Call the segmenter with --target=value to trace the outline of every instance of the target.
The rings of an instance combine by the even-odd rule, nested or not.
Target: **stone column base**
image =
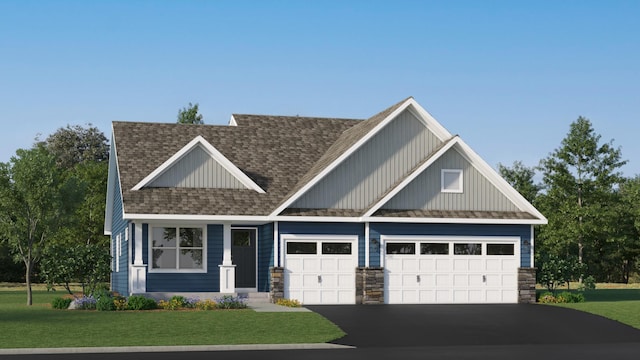
[[[270,284],[270,302],[275,303],[280,299],[284,298],[284,267],[271,267],[270,270],[271,277]]]
[[[536,291],[535,287],[536,283],[536,268],[518,268],[518,303],[536,303]]]
[[[380,267],[358,267],[356,270],[356,304],[384,304],[384,268]]]

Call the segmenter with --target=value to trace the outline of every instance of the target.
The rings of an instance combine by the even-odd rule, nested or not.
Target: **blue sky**
[[[179,109],[191,102],[198,103],[206,124],[225,124],[232,113],[366,118],[411,95],[451,132],[459,135],[492,166],[520,160],[531,167],[559,146],[571,124],[580,114],[590,119],[603,141],[613,140],[629,163],[622,170],[627,177],[640,174],[640,1],[301,1],[57,1],[1,0],[0,9],[0,161],[8,161],[18,148],[28,148],[39,133],[43,138],[65,125],[92,123],[109,136],[112,120],[174,122]]]

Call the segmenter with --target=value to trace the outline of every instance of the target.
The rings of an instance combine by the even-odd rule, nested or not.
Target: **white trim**
[[[250,227],[241,226],[237,227],[231,227],[231,234],[235,230],[253,230],[255,235],[255,250],[254,254],[255,264],[255,288],[235,288],[237,292],[248,292],[246,291],[254,292],[258,292],[258,251],[259,247],[258,246],[259,236],[258,227]],[[234,261],[234,265],[236,265],[236,269],[235,276],[237,276],[237,265]],[[233,235],[231,238],[232,241],[231,248],[233,248]],[[233,254],[232,257],[233,259]]]
[[[143,235],[142,224],[137,222],[134,224],[135,250],[134,265],[139,266],[144,265],[142,253],[143,253],[143,240],[144,242]]]
[[[115,182],[118,181],[120,193],[120,197],[122,204],[122,212],[124,216],[124,209],[121,183],[117,157],[117,151],[113,127],[112,123],[112,134],[111,138],[109,162],[107,185],[107,192],[106,197],[105,212],[104,235],[112,235],[113,210],[114,194],[114,190]]]
[[[286,257],[286,241],[299,242],[312,242],[314,241],[319,243],[328,241],[351,242],[352,244],[352,256],[355,256],[357,265],[358,261],[359,252],[358,245],[358,235],[345,235],[323,234],[281,234],[281,244]],[[316,255],[321,255],[321,247],[317,247]],[[309,256],[314,254],[305,254]]]
[[[133,191],[138,190],[149,184],[159,177],[197,146],[199,146],[226,170],[239,181],[248,188],[260,193],[266,193],[260,187],[221,153],[211,144],[202,137],[203,136],[198,135],[190,142],[147,176],[132,188]]]
[[[530,234],[530,267],[533,268],[535,267],[534,246],[534,242],[535,237],[534,230],[534,225],[531,225]]]
[[[127,244],[127,271],[128,269],[127,277],[131,278],[132,255],[133,257],[132,250],[132,245],[131,241],[129,241],[130,237],[129,236],[129,228],[132,224],[127,223],[127,227],[125,229],[125,241]]]
[[[278,229],[279,231],[279,226],[277,221],[275,221],[273,226],[273,266],[275,267],[279,267],[278,256],[278,238],[279,234]]]
[[[290,205],[333,170],[347,158],[356,151],[364,144],[400,114],[412,105],[419,115],[419,120],[423,121],[431,131],[443,141],[451,136],[440,124],[423,109],[420,106],[413,98],[407,100],[349,148],[294,194],[287,199],[277,208],[271,214],[271,216],[276,216]]]
[[[116,233],[115,246],[116,244],[115,249],[116,254],[115,259],[115,271],[117,274],[120,270],[120,266],[119,261],[120,263],[121,249],[121,235],[119,232],[117,235]]]
[[[371,207],[362,217],[369,217],[373,215],[376,211],[396,195],[410,183],[424,171],[442,156],[457,143],[459,137],[455,136],[454,138],[449,140],[449,142],[434,154],[423,164],[408,176],[397,186],[380,200]]]
[[[546,224],[546,218],[545,221],[538,219],[488,219],[466,218],[424,218],[386,217],[369,217],[364,219],[366,221],[380,223],[380,222],[395,223],[433,223],[456,224],[492,224],[496,225],[509,224],[519,224],[523,225],[540,224]]]
[[[207,253],[208,249],[207,238],[207,226],[205,225],[200,226],[196,225],[172,224],[148,224],[148,236],[147,240],[148,244],[147,258],[148,270],[149,273],[207,273],[208,269],[207,264]],[[179,229],[184,227],[195,228],[202,228],[202,256],[203,256],[201,269],[179,269],[179,248],[180,250],[179,241]],[[176,228],[176,269],[171,269],[163,268],[159,269],[153,268],[153,228]]]
[[[238,126],[237,122],[233,114],[230,117],[230,119],[228,123],[228,126]]]
[[[370,248],[370,241],[369,236],[370,238],[370,233],[369,222],[365,222],[364,224],[365,228],[364,232],[365,244],[365,261],[364,265],[367,269],[369,266],[370,260],[369,262],[370,251],[369,246]]]
[[[125,220],[137,220],[160,221],[230,221],[234,222],[236,221],[259,222],[268,222],[272,221],[272,218],[265,216],[253,216],[231,215],[183,215],[179,214],[175,215],[167,214],[143,214],[134,213],[130,214],[125,214]]]
[[[462,169],[441,169],[441,192],[446,193],[464,193],[463,171]],[[459,186],[455,189],[445,188],[445,174],[451,174],[457,174]]]

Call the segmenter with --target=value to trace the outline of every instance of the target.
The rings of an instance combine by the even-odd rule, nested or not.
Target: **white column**
[[[231,223],[223,223],[223,260],[221,265],[219,265],[220,271],[220,293],[235,293],[235,265],[232,264],[231,249]]]
[[[278,233],[279,235],[278,228],[278,221],[274,222],[273,241],[273,250],[274,262],[273,260],[274,267],[278,267],[279,266],[278,259]]]
[[[135,249],[134,264],[130,266],[131,271],[129,276],[130,280],[130,290],[131,294],[135,294],[146,293],[146,281],[147,265],[143,264],[143,242],[148,239],[143,239],[142,227],[142,223],[135,223],[135,228],[134,232],[135,238]]]
[[[364,233],[365,241],[365,267],[369,268],[370,263],[369,259],[370,255],[370,241],[369,236],[370,238],[369,226],[369,222],[365,222],[365,229]]]

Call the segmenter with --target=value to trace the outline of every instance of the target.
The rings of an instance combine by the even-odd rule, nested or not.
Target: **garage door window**
[[[413,255],[416,253],[415,248],[416,243],[388,243],[386,247],[386,254],[403,255]]]
[[[454,254],[457,255],[482,255],[482,247],[481,243],[455,243],[454,246]]]
[[[317,254],[317,242],[287,242],[287,254]]]
[[[343,243],[323,242],[322,245],[322,254],[339,255],[351,255],[352,253],[351,243]]]
[[[487,255],[514,255],[514,244],[487,244]]]
[[[421,243],[420,246],[420,254],[441,255],[448,255],[449,253],[449,244],[447,243]]]

